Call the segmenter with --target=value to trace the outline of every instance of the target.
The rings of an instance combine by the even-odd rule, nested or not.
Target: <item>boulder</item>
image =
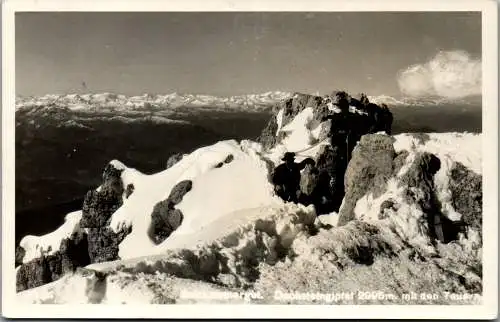
[[[392,137],[384,135],[372,134],[362,136],[361,140],[353,152],[352,158],[349,162],[345,175],[345,194],[343,206],[340,210],[338,224],[343,225],[355,218],[354,209],[357,201],[369,191],[372,192],[375,198],[384,192],[388,180],[393,174],[393,159],[395,155]]]
[[[179,209],[175,209],[172,203],[167,200],[165,200],[156,204],[151,215],[151,221],[150,225],[148,229],[148,236],[155,244],[159,244],[169,237],[171,233],[177,229],[181,225],[183,218],[183,214]]]

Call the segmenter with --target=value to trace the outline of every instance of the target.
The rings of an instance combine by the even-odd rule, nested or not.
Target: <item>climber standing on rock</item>
[[[295,153],[287,151],[282,159],[285,162],[275,168],[272,177],[272,182],[274,185],[276,194],[284,200],[297,203],[298,201],[298,195],[300,191],[300,181],[301,175],[300,171],[309,163],[314,163],[314,159],[308,158],[299,163],[295,163]]]

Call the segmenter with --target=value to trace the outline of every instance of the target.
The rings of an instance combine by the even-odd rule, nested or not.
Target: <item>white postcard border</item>
[[[47,318],[222,318],[355,318],[470,319],[496,318],[498,311],[498,235],[498,140],[498,64],[497,6],[495,1],[435,1],[431,0],[409,1],[388,0],[384,1],[359,0],[353,1],[302,0],[298,1],[276,0],[272,1],[256,0],[252,1],[218,0],[211,1],[193,0],[174,1],[74,0],[70,1],[60,0],[8,0],[3,2],[2,13],[3,70],[2,77],[2,186],[3,190],[2,199],[2,312],[5,317]],[[425,305],[366,305],[362,306],[344,305],[175,305],[121,305],[20,305],[16,302],[14,260],[14,172],[14,148],[15,60],[14,14],[21,11],[253,11],[469,11],[482,11],[483,112],[483,215],[483,280],[483,305]]]

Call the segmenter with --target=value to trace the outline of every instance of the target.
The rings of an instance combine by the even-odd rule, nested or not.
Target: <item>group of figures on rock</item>
[[[296,114],[305,107],[312,105],[315,109],[314,114],[316,121],[327,124],[327,138],[330,144],[323,145],[316,160],[309,157],[298,163],[295,162],[296,152],[287,152],[282,159],[283,163],[277,166],[272,173],[272,180],[276,194],[286,201],[307,205],[314,204],[317,214],[323,214],[338,211],[345,193],[344,184],[344,176],[354,148],[363,135],[372,133],[383,132],[390,134],[393,120],[392,114],[385,105],[380,106],[370,103],[366,95],[361,94],[360,99],[351,98],[346,92],[337,92],[330,96],[323,97],[304,95],[296,96],[287,100],[283,105],[284,115],[291,114]],[[357,111],[349,111],[352,105]],[[332,105],[337,107],[335,111],[331,109]]]

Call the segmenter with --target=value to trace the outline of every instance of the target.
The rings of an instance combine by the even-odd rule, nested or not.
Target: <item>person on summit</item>
[[[300,181],[301,175],[300,171],[305,168],[306,165],[310,163],[314,164],[314,159],[308,158],[299,163],[295,163],[295,153],[287,151],[282,159],[284,162],[275,168],[272,177],[272,182],[274,185],[276,194],[284,200],[297,203],[298,201],[298,195],[300,191]]]

